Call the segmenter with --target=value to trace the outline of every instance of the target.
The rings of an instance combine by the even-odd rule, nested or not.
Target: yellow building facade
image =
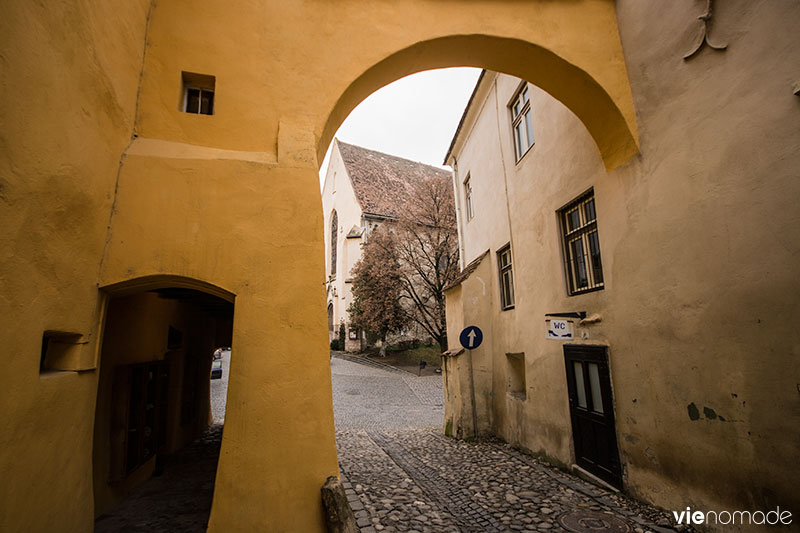
[[[226,419],[209,527],[211,531],[321,531],[324,525],[319,489],[328,476],[337,474],[325,314],[323,222],[317,168],[338,125],[363,98],[389,82],[421,70],[454,66],[480,66],[526,79],[554,96],[576,115],[591,136],[607,171],[621,166],[638,152],[637,122],[613,3],[609,0],[453,2],[411,0],[400,2],[281,2],[262,0],[234,5],[214,0],[107,3],[79,0],[69,3],[6,2],[0,22],[0,247],[0,313],[8,383],[0,397],[0,531],[90,531],[102,472],[95,470],[97,415],[106,409],[102,365],[114,365],[103,347],[115,343],[103,338],[110,309],[123,298],[147,298],[156,290],[190,289],[234,303],[231,364]],[[673,16],[695,20],[695,4],[687,0]],[[154,347],[147,361],[162,360],[169,345]]]

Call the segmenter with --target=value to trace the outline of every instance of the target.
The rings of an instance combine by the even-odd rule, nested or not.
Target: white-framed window
[[[467,221],[471,220],[474,216],[473,197],[471,182],[471,177],[469,173],[463,183],[464,188],[465,206],[466,215]]]
[[[507,244],[497,252],[500,287],[501,310],[506,310],[514,307],[514,284],[512,266],[512,257],[510,244]]]
[[[516,161],[519,161],[527,152],[534,143],[534,136],[532,118],[532,113],[529,95],[530,91],[527,82],[524,82],[512,101],[510,107],[512,118],[512,125],[514,136]]]
[[[188,113],[193,114],[214,115],[215,76],[186,72],[182,72],[183,86],[183,98],[182,111]]]
[[[568,293],[572,295],[603,289],[604,284],[597,226],[596,206],[592,189],[561,210],[559,214],[562,230]]]

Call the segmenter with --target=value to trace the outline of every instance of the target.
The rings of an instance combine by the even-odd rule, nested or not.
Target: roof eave
[[[486,69],[483,69],[479,76],[468,101],[452,139],[442,164],[447,165],[451,154],[454,148],[472,105],[482,81],[487,71]]]

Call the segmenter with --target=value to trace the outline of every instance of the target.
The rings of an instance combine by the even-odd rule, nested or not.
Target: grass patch
[[[422,370],[421,375],[429,375],[435,373],[435,370],[441,367],[441,351],[438,344],[432,345],[423,345],[411,348],[404,349],[400,347],[392,346],[387,347],[385,358],[380,356],[377,351],[366,353],[367,357],[383,363],[410,371],[415,373],[419,372],[420,361],[426,362],[426,368]]]

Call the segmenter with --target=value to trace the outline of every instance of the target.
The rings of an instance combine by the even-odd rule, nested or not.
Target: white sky
[[[380,89],[361,102],[348,116],[334,136],[342,141],[412,160],[440,167],[462,114],[480,73],[480,68],[450,68],[422,72],[401,79]],[[320,182],[322,186],[327,169],[330,153],[330,145],[320,170]]]

